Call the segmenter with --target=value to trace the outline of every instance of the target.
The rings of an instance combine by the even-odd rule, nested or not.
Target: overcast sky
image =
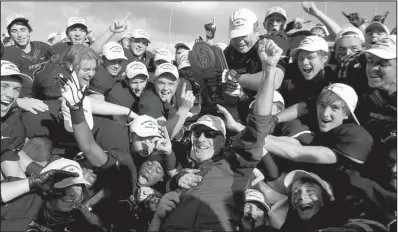
[[[72,16],[79,16],[85,18],[89,26],[93,29],[95,36],[99,36],[115,18],[122,20],[129,12],[129,29],[139,28],[147,30],[153,42],[148,46],[151,50],[161,47],[166,47],[168,42],[168,29],[170,10],[172,8],[172,17],[171,34],[169,43],[173,44],[179,41],[191,42],[195,36],[201,35],[204,39],[205,35],[203,25],[211,21],[215,15],[217,28],[215,42],[228,43],[228,23],[229,17],[234,9],[245,7],[250,9],[256,14],[262,23],[266,10],[273,6],[280,6],[286,9],[289,20],[298,17],[302,17],[306,20],[312,20],[313,24],[317,22],[315,18],[303,12],[300,2],[21,2],[1,2],[1,31],[5,31],[5,19],[10,15],[18,13],[28,17],[33,28],[32,39],[43,41],[50,32],[59,32],[65,30],[67,19]],[[348,2],[316,2],[317,6],[323,11],[327,8],[327,14],[342,26],[349,26],[348,20],[341,14],[342,10],[347,13],[358,12],[365,18],[371,19],[375,13],[383,15],[386,11],[390,12],[385,23],[391,29],[396,26],[397,14],[397,2]],[[118,39],[118,35],[114,35],[113,40]]]

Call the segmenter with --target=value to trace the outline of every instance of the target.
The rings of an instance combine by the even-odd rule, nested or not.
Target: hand
[[[129,13],[128,13],[125,18],[125,19],[121,21],[122,20],[116,20],[110,25],[109,30],[114,33],[121,33],[125,31],[128,27],[127,20],[129,16]]]
[[[204,25],[204,27],[206,31],[206,35],[207,39],[214,39],[216,30],[216,27],[215,16],[213,16],[213,21],[212,23],[208,23]]]
[[[302,29],[304,26],[304,19],[297,17],[294,19],[294,28],[297,29]]]
[[[92,42],[96,40],[95,39],[93,31],[90,29],[88,29],[88,32],[87,37],[91,43]]]
[[[87,86],[82,87],[84,88],[79,88],[79,84],[76,77],[73,76],[69,78],[65,77],[62,73],[58,73],[56,77],[55,76],[56,81],[61,88],[61,92],[62,96],[66,101],[67,106],[70,108],[76,108],[82,106],[83,100],[86,95],[85,91]]]
[[[198,184],[202,179],[202,177],[198,175],[194,174],[197,173],[201,170],[193,169],[189,169],[191,170],[184,170],[188,173],[182,175],[179,179],[178,182],[178,186],[185,189],[189,189],[192,187],[193,187],[197,186],[197,182]]]
[[[358,27],[362,25],[365,21],[362,17],[360,17],[358,13],[351,13],[348,15],[344,12],[342,12],[343,14],[350,22],[352,24],[356,27]]]
[[[171,192],[167,193],[161,198],[154,216],[155,217],[159,219],[162,219],[170,212],[177,206],[180,201],[180,194],[176,192]]]
[[[55,183],[57,183],[63,180],[64,179],[72,177],[78,177],[79,175],[78,173],[74,173],[62,170],[57,170],[53,169],[39,175],[30,177],[29,180],[29,186],[31,190],[34,189],[39,189],[43,191],[48,191],[52,189]]]
[[[161,151],[162,151],[168,155],[170,155],[172,152],[172,146],[170,138],[166,127],[162,127],[163,137],[164,138],[158,138],[155,143],[156,143],[155,148],[156,150]]]
[[[375,21],[379,22],[383,24],[389,13],[389,11],[388,11],[383,15],[376,15],[373,17],[372,22]]]
[[[231,130],[235,129],[234,125],[237,123],[233,117],[229,112],[227,109],[222,106],[217,104],[217,108],[218,108],[217,112],[222,113],[224,116],[226,124],[225,122],[225,124],[227,128]]]
[[[154,194],[154,190],[152,188],[148,187],[140,187],[140,189],[138,191],[138,197],[137,197],[139,202],[141,202],[148,198],[150,195]]]
[[[192,90],[190,90],[186,91],[186,83],[184,82],[182,89],[181,98],[181,102],[179,108],[180,108],[184,109],[188,111],[193,107],[195,99],[195,95],[194,97]]]
[[[314,2],[310,1],[311,2],[302,2],[302,6],[304,11],[313,16],[316,16],[318,14],[319,10],[316,6]]]
[[[283,50],[275,44],[275,42],[271,40],[268,40],[264,38],[265,39],[263,39],[259,41],[258,52],[259,57],[264,67],[265,66],[276,66],[283,52]]]
[[[41,100],[40,100],[33,98],[18,98],[16,101],[17,104],[20,109],[31,112],[31,113],[35,114],[39,113],[36,111],[43,112],[47,111],[49,110],[48,105],[47,105]]]

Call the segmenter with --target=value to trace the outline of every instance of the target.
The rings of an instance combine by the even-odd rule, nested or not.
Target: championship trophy
[[[202,111],[208,112],[213,110],[217,111],[216,104],[224,105],[229,103],[223,94],[224,90],[222,84],[222,74],[223,70],[228,69],[228,66],[223,52],[221,48],[217,46],[213,46],[203,41],[199,41],[194,44],[192,50],[188,53],[188,58],[192,68],[195,76],[200,79],[200,83],[202,88],[202,99],[203,97]]]

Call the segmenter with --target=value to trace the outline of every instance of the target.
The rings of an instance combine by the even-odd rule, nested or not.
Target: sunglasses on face
[[[193,131],[193,135],[195,138],[199,138],[202,134],[203,133],[206,138],[210,138],[213,139],[219,135],[221,135],[223,134],[219,131],[208,130],[204,131]]]

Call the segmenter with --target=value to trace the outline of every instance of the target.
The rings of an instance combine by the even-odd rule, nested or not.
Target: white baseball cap
[[[279,92],[274,90],[273,101],[274,102],[281,102],[284,106],[285,104],[283,96],[279,93]],[[249,107],[251,110],[254,106],[254,104],[256,100],[255,100],[251,102],[249,106]]]
[[[192,50],[192,46],[191,46],[187,43],[183,42],[179,42],[174,46],[177,51],[180,47],[184,47],[190,50]]]
[[[392,35],[391,36],[384,38],[380,40],[375,44],[374,44],[368,49],[364,51],[367,53],[369,53],[379,57],[383,59],[396,59],[397,54],[396,41],[396,36]]]
[[[50,33],[47,37],[47,41],[61,34],[54,32],[52,33]]]
[[[211,115],[205,115],[201,117],[197,120],[197,121],[189,126],[189,130],[193,130],[196,126],[201,125],[207,126],[208,127],[213,130],[222,132],[223,135],[226,136],[226,128],[224,123],[222,119],[219,117]]]
[[[84,178],[82,169],[80,165],[80,164],[75,161],[69,159],[63,158],[56,160],[48,164],[40,173],[44,173],[50,170],[62,170],[79,174],[79,176],[77,177],[70,177],[62,180],[62,181],[55,183],[54,187],[57,188],[65,188],[69,186],[78,184],[91,185],[88,181]]]
[[[250,10],[246,8],[239,8],[241,9],[234,10],[230,18],[229,23],[230,39],[231,39],[242,36],[246,36],[252,33],[259,28],[258,20],[256,15]]]
[[[184,52],[179,56],[177,58],[178,70],[183,69],[181,68],[189,67],[191,66],[189,60],[188,56],[189,52],[190,51],[186,51]]]
[[[126,66],[126,75],[128,79],[131,79],[136,77],[136,76],[141,74],[147,76],[145,77],[149,77],[148,70],[147,72],[147,67],[142,62],[134,61],[130,63]]]
[[[160,131],[157,121],[154,118],[147,115],[140,115],[134,119],[132,124],[130,126],[130,132],[132,132],[136,133],[139,137],[152,137],[150,136],[162,137]]]
[[[330,34],[326,26],[322,24],[318,24],[320,23],[316,24],[313,26],[311,30],[316,28],[320,28],[320,29],[324,30],[326,36],[330,36],[328,35]]]
[[[101,54],[107,58],[105,59],[111,60],[120,59],[127,60],[126,56],[125,56],[123,48],[119,43],[112,41],[110,41],[103,46]]]
[[[172,56],[171,52],[167,49],[165,48],[161,48],[157,50],[156,51],[154,58],[154,61],[163,60],[167,61],[167,62],[171,63],[173,59]]]
[[[282,15],[285,19],[286,22],[287,18],[287,15],[285,9],[282,9],[284,8],[277,6],[273,6],[275,7],[271,7],[266,13],[264,21],[268,19],[267,18],[273,14],[278,14]]]
[[[144,30],[140,29],[136,29],[132,31],[132,35],[131,38],[142,38],[148,40],[149,44],[151,42],[150,39],[149,34]]]
[[[351,115],[357,124],[360,125],[360,124],[354,113],[358,100],[358,96],[355,91],[351,86],[345,84],[339,83],[335,83],[325,87],[322,91],[322,92],[327,91],[331,91],[337,95],[345,102],[348,107],[350,111]]]
[[[119,40],[119,41],[125,38],[131,38],[133,33],[131,32],[125,32],[121,37]]]
[[[32,78],[29,76],[20,72],[17,66],[13,63],[9,61],[3,60],[1,60],[1,76],[11,76],[15,75],[20,77],[22,80],[22,85],[27,86],[27,85],[31,85],[33,82]]]
[[[365,29],[365,33],[366,33],[374,28],[380,28],[384,30],[389,36],[390,32],[387,26],[379,22],[375,21],[374,21],[370,23],[369,23]]]
[[[155,77],[159,77],[161,75],[165,73],[170,73],[177,79],[179,78],[179,74],[176,66],[170,63],[163,63],[158,66],[155,71]]]
[[[329,46],[327,42],[322,38],[318,36],[307,36],[301,41],[299,46],[291,51],[290,54],[291,57],[295,57],[297,54],[299,50],[303,50],[312,52],[319,51],[329,52]]]
[[[271,210],[270,209],[270,207],[265,201],[265,199],[264,194],[257,190],[253,189],[246,189],[245,194],[245,202],[247,203],[251,202],[255,202],[259,203],[263,206],[264,206],[267,211]]]
[[[79,17],[70,17],[68,20],[67,25],[66,27],[68,28],[74,25],[80,24],[81,25],[85,26],[86,28],[88,27],[85,20],[83,18]]]
[[[308,178],[313,180],[319,184],[328,194],[331,201],[334,201],[334,195],[331,187],[329,184],[329,183],[322,179],[317,175],[313,173],[307,172],[303,170],[296,170],[287,174],[284,180],[284,184],[286,188],[290,189],[291,185],[297,180],[304,178]]]
[[[29,21],[26,17],[21,14],[15,14],[17,15],[12,15],[7,18],[6,21],[7,28],[16,21],[19,20],[17,21],[22,21],[29,22]]]
[[[348,27],[343,29],[338,33],[338,34],[335,40],[336,41],[340,39],[341,38],[352,37],[357,38],[363,43],[365,43],[365,40],[363,32],[359,28],[355,27]]]

